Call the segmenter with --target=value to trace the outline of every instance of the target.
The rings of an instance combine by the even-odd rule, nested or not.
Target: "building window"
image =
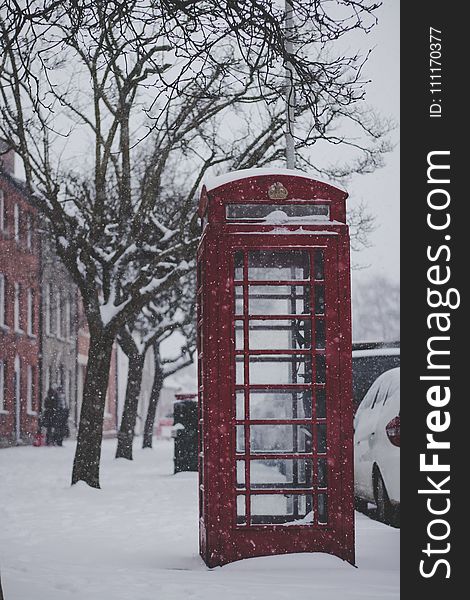
[[[0,361],[0,412],[7,412],[6,410],[6,406],[5,399],[6,401],[5,388],[5,376],[6,364],[4,361]]]
[[[67,406],[68,408],[70,405],[70,400],[71,378],[71,374],[69,369],[65,369],[65,379],[63,387],[63,391],[64,393]]]
[[[0,190],[0,232],[5,232],[6,228],[6,216],[5,205],[4,194],[3,190]]]
[[[70,301],[68,297],[66,297],[65,302],[64,328],[64,335],[66,339],[69,339],[71,335],[70,320],[71,307],[70,306]]]
[[[67,373],[67,377],[68,385],[66,394],[67,398],[67,404],[69,408],[72,406],[72,402],[73,398],[72,397],[73,393],[72,378],[72,371],[68,369]]]
[[[35,372],[34,368],[30,365],[28,365],[27,370],[27,410],[28,414],[37,414],[34,410],[34,380]]]
[[[47,335],[51,334],[52,313],[51,296],[51,288],[50,284],[46,284],[45,289],[45,294],[44,298],[45,302],[45,330]]]
[[[0,273],[0,326],[6,326],[6,279],[4,275]]]
[[[22,332],[21,327],[20,300],[21,302],[21,286],[19,283],[15,283],[14,286],[14,330],[17,332]]]
[[[27,331],[28,335],[33,336],[35,329],[35,324],[34,299],[35,297],[33,289],[29,288],[28,290],[27,305]]]
[[[33,234],[32,229],[32,221],[31,214],[27,212],[26,219],[26,243],[27,249],[31,251],[32,249],[32,238]]]
[[[21,427],[20,423],[21,419],[17,418],[21,415],[21,362],[20,357],[16,355],[14,363],[14,403],[16,415],[17,415],[15,429],[16,427],[16,439],[19,440],[21,436]]]
[[[20,242],[20,216],[19,205],[15,203],[14,208],[14,237],[16,242]]]
[[[63,337],[62,336],[62,316],[61,295],[59,289],[56,293],[56,336],[59,338]]]

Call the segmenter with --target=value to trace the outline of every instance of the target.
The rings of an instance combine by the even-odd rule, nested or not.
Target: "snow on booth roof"
[[[208,191],[237,180],[260,176],[279,175],[299,177],[313,180],[336,188],[346,193],[346,190],[339,185],[330,183],[302,171],[291,169],[267,168],[254,168],[229,172],[218,176],[208,176],[204,179],[203,183]]]

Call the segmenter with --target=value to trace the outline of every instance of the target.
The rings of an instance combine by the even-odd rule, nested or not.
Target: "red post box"
[[[248,557],[299,552],[329,552],[354,564],[350,280],[349,237],[344,215],[347,192],[294,171],[249,170],[217,178],[210,189],[203,188],[198,209],[204,227],[198,253],[199,492],[200,514],[200,554],[210,568]]]

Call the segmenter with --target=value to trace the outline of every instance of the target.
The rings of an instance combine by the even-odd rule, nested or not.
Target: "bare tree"
[[[192,273],[165,293],[158,296],[158,304],[152,301],[143,308],[134,322],[123,327],[119,333],[118,340],[129,361],[125,400],[118,437],[116,457],[132,460],[132,450],[145,358],[149,348],[153,348],[155,369],[153,388],[168,375],[191,363],[195,349],[194,321],[195,298],[193,281],[194,277]],[[188,341],[182,348],[178,357],[165,361],[160,358],[160,344],[177,331]],[[158,402],[159,391],[155,401],[156,389],[152,389],[152,397],[149,403]],[[147,414],[147,422],[152,419]]]
[[[284,84],[283,65],[289,60],[297,82],[299,119],[303,119],[302,136],[296,142],[304,164],[338,177],[375,168],[388,147],[383,137],[389,127],[361,109],[364,93],[363,66],[366,56],[334,49],[335,41],[357,30],[366,32],[374,25],[376,4],[367,0],[296,2],[295,53],[286,53],[283,13],[275,0],[221,3],[214,0],[135,0],[108,1],[0,0],[0,134],[22,159],[27,187],[51,225],[58,253],[80,290],[90,331],[90,348],[72,483],[82,480],[98,488],[103,415],[112,345],[119,331],[134,321],[145,306],[191,270],[197,234],[193,209],[198,187],[207,170],[224,162],[233,169],[277,163],[286,154],[280,143],[285,123],[279,99]],[[345,145],[359,154],[344,165],[317,166],[308,150],[311,146],[328,142]],[[177,179],[184,191],[184,201],[162,216],[162,205],[169,200],[166,183]],[[229,113],[235,124],[227,135],[232,153],[219,151],[228,144],[220,133]],[[357,128],[361,136],[341,133],[343,121]],[[142,140],[151,139],[151,151],[142,152]],[[196,170],[189,169],[192,159],[200,162]],[[245,140],[243,151],[237,151],[239,140]]]
[[[354,287],[353,300],[353,317],[354,339],[362,341],[395,341],[400,339],[400,289],[398,283],[382,275],[375,275],[359,281]]]
[[[155,342],[153,347],[154,365],[154,375],[146,418],[144,426],[142,448],[151,448],[153,440],[154,423],[159,400],[165,379],[188,366],[192,364],[196,340],[195,341],[196,334],[194,321],[192,321],[182,331],[186,341],[180,350],[179,354],[170,358],[162,358],[160,347],[161,342]]]

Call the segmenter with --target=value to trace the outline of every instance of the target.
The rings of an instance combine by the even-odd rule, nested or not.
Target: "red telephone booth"
[[[198,253],[199,496],[200,510],[200,554],[210,568],[248,557],[299,552],[327,552],[354,563],[350,288],[349,239],[345,216],[346,192],[297,172],[255,170],[228,174],[202,190],[199,208],[203,231]]]

